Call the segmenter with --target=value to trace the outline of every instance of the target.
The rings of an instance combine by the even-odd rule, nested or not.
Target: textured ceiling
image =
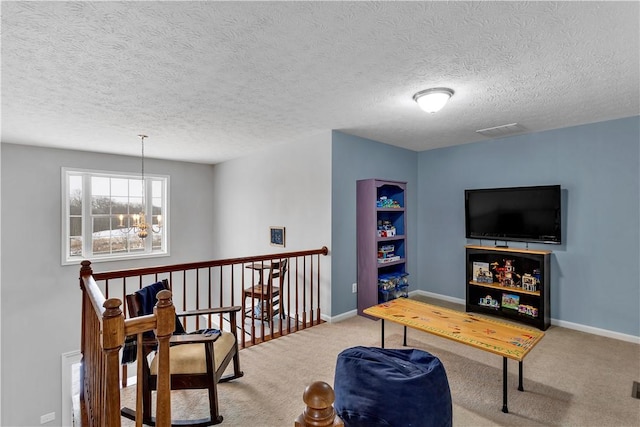
[[[476,130],[514,123],[531,132],[637,115],[640,111],[640,10],[637,2],[371,2],[13,2],[1,2],[2,142],[139,155],[139,133],[147,133],[146,155],[151,157],[214,163],[333,129],[417,151],[483,140]],[[442,111],[430,116],[419,109],[411,97],[416,92],[435,85],[453,88],[456,94]]]

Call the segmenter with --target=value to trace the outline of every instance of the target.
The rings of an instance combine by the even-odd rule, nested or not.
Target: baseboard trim
[[[619,340],[636,344],[640,344],[640,337],[608,330],[552,318],[551,323],[552,325],[605,337]],[[464,299],[449,296],[421,290],[410,291],[410,295],[419,295],[462,305],[467,305]],[[353,310],[333,317],[327,317],[327,321],[331,323],[342,321],[357,315],[357,310]]]
[[[459,304],[464,306],[466,303],[464,299],[448,296],[421,290],[415,290],[408,293],[411,295],[419,295],[433,298],[445,301],[452,303]]]
[[[81,363],[83,357],[79,349],[75,351],[68,352],[61,354],[61,405],[62,411],[60,415],[61,419],[61,425],[66,426],[70,426],[74,425],[73,413],[79,413],[79,408],[74,408],[74,402],[72,378],[73,374],[72,370],[74,365]]]
[[[605,337],[611,338],[636,344],[640,344],[640,337],[608,330],[585,325],[575,323],[556,319],[551,319],[551,323],[552,325],[566,328]]]
[[[357,309],[356,309],[340,314],[336,316],[321,316],[321,318],[329,323],[336,323],[356,316],[357,314]]]

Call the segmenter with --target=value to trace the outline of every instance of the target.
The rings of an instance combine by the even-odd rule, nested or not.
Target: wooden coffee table
[[[370,307],[364,310],[365,314],[382,320],[382,348],[384,348],[384,321],[388,320],[404,326],[404,339],[403,343],[406,347],[407,331],[408,327],[452,340],[473,347],[496,354],[503,357],[503,404],[502,411],[508,414],[507,397],[507,359],[517,360],[519,364],[519,391],[524,391],[523,384],[523,359],[529,352],[544,336],[544,332],[488,318],[424,303],[403,297],[389,302]]]

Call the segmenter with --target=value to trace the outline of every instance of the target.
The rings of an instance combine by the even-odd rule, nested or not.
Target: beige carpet
[[[458,426],[640,426],[640,400],[631,397],[633,381],[640,381],[640,345],[551,326],[543,339],[524,360],[524,392],[517,391],[517,362],[509,360],[509,414],[502,413],[502,358],[498,356],[444,339],[409,329],[408,345],[427,351],[441,359],[446,370],[453,398],[453,425]],[[336,357],[343,349],[354,346],[380,346],[380,323],[359,316],[334,324],[324,324],[241,351],[241,364],[246,376],[219,386],[221,412],[226,426],[293,426],[293,421],[304,409],[302,395],[305,387],[313,381],[324,381],[333,386]],[[206,395],[199,392],[174,392],[173,414],[174,418],[200,418],[206,416]],[[386,322],[386,348],[402,348],[402,327]],[[130,405],[134,390],[130,387],[123,392],[123,402]],[[459,306],[432,300],[430,302],[464,310]],[[131,421],[123,419],[123,425],[134,425]]]

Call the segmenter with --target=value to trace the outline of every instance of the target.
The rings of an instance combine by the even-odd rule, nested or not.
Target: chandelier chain
[[[142,135],[142,134],[138,136],[141,138],[141,174],[142,196],[142,212],[146,213],[145,208],[145,189],[144,168],[144,139],[147,138],[147,135]]]

